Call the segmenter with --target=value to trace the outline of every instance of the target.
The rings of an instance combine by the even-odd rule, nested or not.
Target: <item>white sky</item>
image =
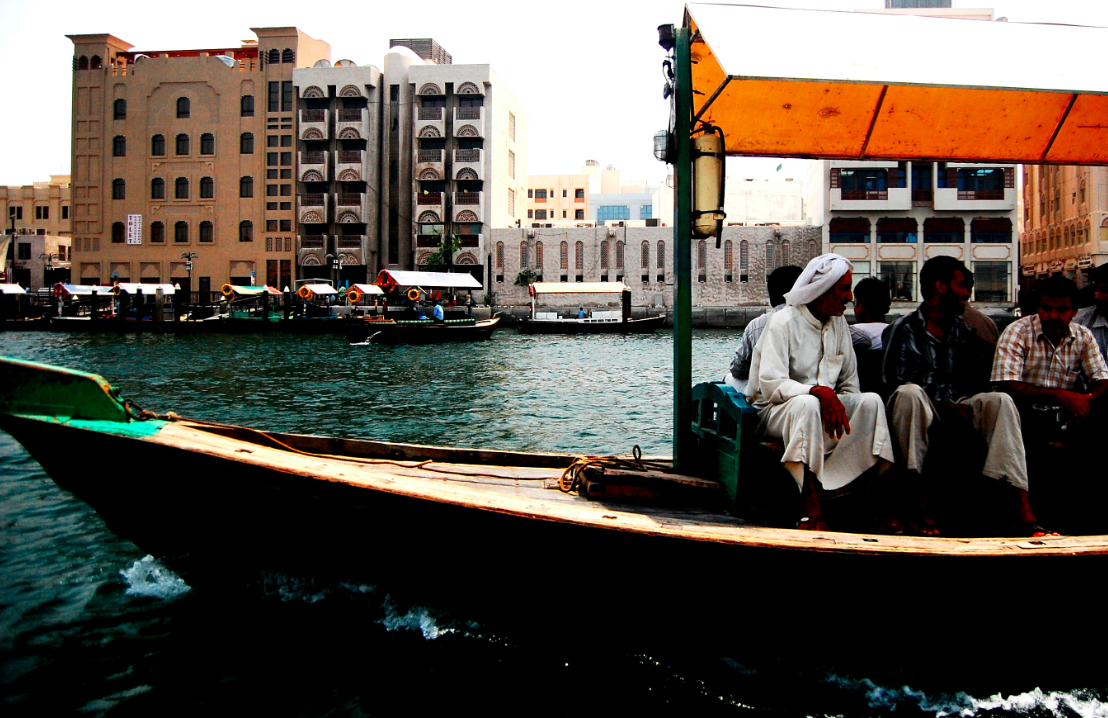
[[[667,124],[668,104],[662,98],[662,50],[657,43],[656,26],[665,23],[680,24],[684,3],[668,0],[561,0],[557,3],[441,1],[347,3],[270,0],[263,4],[236,0],[122,4],[92,2],[0,0],[0,26],[5,32],[0,48],[0,66],[10,70],[2,79],[5,102],[0,111],[0,185],[27,184],[70,171],[71,60],[73,52],[67,34],[110,33],[144,50],[232,47],[254,36],[249,27],[294,25],[332,46],[332,60],[343,58],[380,67],[390,37],[433,37],[452,54],[455,63],[489,63],[528,110],[529,118],[529,174],[577,173],[587,158],[620,168],[624,179],[664,180],[666,167],[652,158],[652,135]],[[1108,26],[1108,3],[1103,0],[993,0],[994,15],[1015,22],[1044,22]],[[801,160],[785,160],[781,173],[774,170],[781,160],[745,160],[728,168],[731,176],[804,178]],[[754,4],[846,10],[883,8],[882,0],[750,0]],[[925,59],[928,50],[901,43],[843,39],[843,52],[913,52]],[[978,61],[1003,62],[1004,55],[1019,48],[982,49]],[[804,53],[783,35],[779,44],[783,53]],[[988,7],[986,2],[955,0],[954,7]],[[967,61],[974,61],[973,47],[963,49]],[[1066,48],[1051,48],[1049,52],[1064,54]]]

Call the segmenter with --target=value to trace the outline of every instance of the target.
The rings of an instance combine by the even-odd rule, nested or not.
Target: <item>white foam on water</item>
[[[1068,718],[1075,715],[1084,718],[1108,718],[1108,704],[1088,691],[1079,689],[1067,692],[1044,692],[1039,688],[1020,694],[1005,696],[999,693],[985,698],[978,698],[963,692],[933,696],[909,686],[891,687],[880,686],[869,679],[852,679],[830,674],[827,680],[849,690],[862,690],[871,708],[895,710],[899,707],[916,708],[922,712],[940,718],[959,716],[963,718],[974,718],[996,711],[1021,715],[1050,715],[1059,718]]]
[[[151,555],[147,554],[143,559],[136,561],[128,568],[124,569],[119,572],[129,586],[124,593],[128,595],[156,598],[164,600],[173,600],[189,592],[192,588],[175,573],[167,568]]]
[[[301,601],[308,603],[315,603],[325,598],[330,591],[326,588],[319,588],[313,579],[291,576],[278,572],[262,572],[263,586],[263,592],[265,596],[278,596],[282,602]]]
[[[388,631],[405,630],[419,630],[426,640],[434,640],[445,634],[456,632],[454,628],[440,628],[427,609],[417,606],[410,607],[406,613],[401,615],[391,597],[387,596],[382,606],[386,614],[380,622]]]
[[[376,585],[362,584],[357,584],[343,581],[345,582],[339,582],[341,587],[352,593],[361,594],[368,594],[374,592],[376,589]]]
[[[100,713],[107,712],[126,699],[145,693],[152,690],[152,686],[146,685],[140,685],[124,691],[108,696],[90,701],[77,710],[83,713]]]

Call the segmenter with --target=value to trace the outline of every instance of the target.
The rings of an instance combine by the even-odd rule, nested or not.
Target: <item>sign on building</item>
[[[131,245],[141,245],[142,241],[142,214],[128,214],[126,225],[126,244]]]

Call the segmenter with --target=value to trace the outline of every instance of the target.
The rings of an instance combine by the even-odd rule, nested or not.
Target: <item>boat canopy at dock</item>
[[[152,295],[156,294],[158,290],[162,290],[166,295],[170,295],[174,294],[176,290],[175,286],[171,284],[149,283],[116,283],[110,290],[118,288],[121,293],[132,294],[136,294],[141,293],[145,295]]]
[[[26,290],[21,285],[15,284],[0,284],[0,294],[7,295],[13,295],[26,294]]]
[[[574,283],[564,282],[535,282],[530,285],[530,293],[534,296],[542,294],[573,294],[596,293],[620,293],[629,288],[621,282],[584,282]]]
[[[101,296],[113,296],[113,287],[109,286],[95,285],[86,285],[63,283],[54,284],[54,289],[55,293],[59,293],[63,296],[90,296],[94,295]]]
[[[376,282],[378,286],[390,286],[457,289],[482,289],[482,284],[470,274],[465,272],[456,273],[392,270],[384,269],[378,274]]]
[[[230,289],[234,294],[242,296],[256,296],[265,293],[272,295],[280,296],[282,292],[274,287],[268,286],[256,286],[228,285]]]
[[[323,283],[309,283],[307,284],[301,284],[300,290],[307,289],[314,295],[335,295],[339,293],[332,285]]]
[[[384,294],[383,290],[378,285],[372,284],[354,283],[351,288],[356,290],[364,295],[380,295]]]
[[[727,154],[859,160],[939,160],[977,162],[1108,164],[1108,76],[1102,70],[1102,48],[1108,45],[1108,28],[972,21],[889,14],[692,3],[686,6],[686,26],[690,29],[693,117],[723,130]],[[948,49],[929,54],[925,63],[909,52],[844,52],[843,38],[869,38],[878,42]],[[1065,48],[1065,62],[1043,62],[1042,48]],[[782,52],[782,45],[805,48],[804,52]]]

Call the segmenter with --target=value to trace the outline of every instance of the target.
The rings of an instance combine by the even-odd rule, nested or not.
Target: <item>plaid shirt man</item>
[[[1043,388],[1069,390],[1082,389],[1097,381],[1108,380],[1108,367],[1092,333],[1087,328],[1071,322],[1065,335],[1056,348],[1043,333],[1039,317],[1033,315],[1019,320],[1008,326],[999,338],[991,376],[992,382],[1019,381]]]

